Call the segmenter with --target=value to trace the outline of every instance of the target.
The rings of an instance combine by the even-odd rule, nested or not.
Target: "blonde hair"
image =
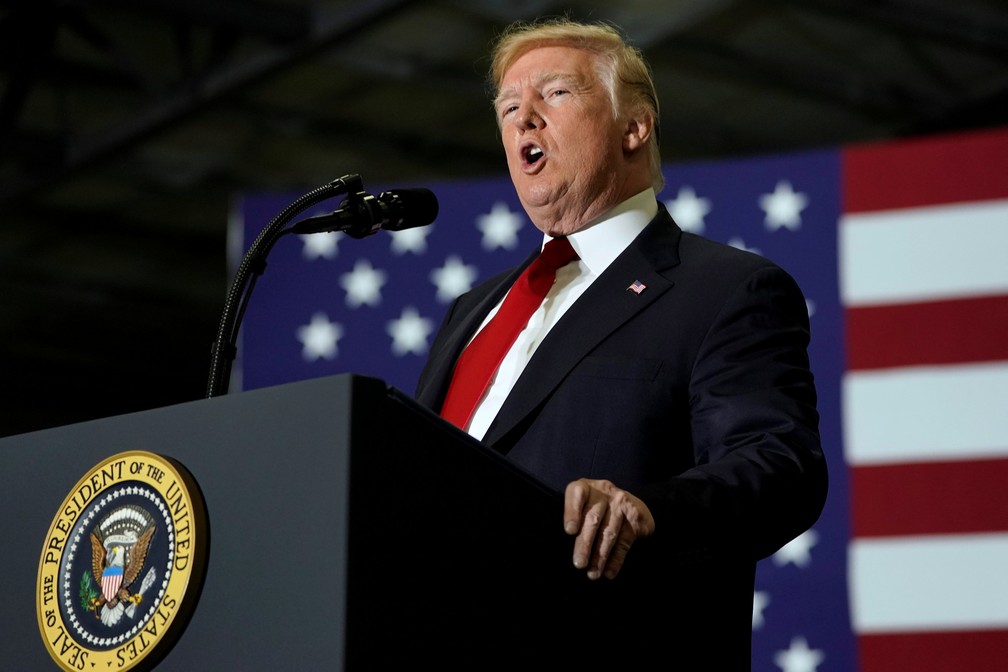
[[[492,61],[489,76],[492,98],[496,100],[505,72],[515,61],[530,50],[548,46],[566,46],[591,52],[597,56],[598,74],[609,94],[614,116],[618,118],[621,112],[647,110],[653,115],[654,129],[647,147],[652,184],[657,194],[664,185],[659,148],[659,103],[650,68],[640,50],[630,44],[614,26],[604,23],[585,24],[562,18],[528,22],[518,21],[508,26],[495,40],[491,54]]]

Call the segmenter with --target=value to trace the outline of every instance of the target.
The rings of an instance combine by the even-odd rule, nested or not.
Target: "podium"
[[[209,521],[209,554],[202,593],[185,630],[158,666],[157,670],[359,670],[434,664],[439,669],[490,669],[550,660],[572,616],[600,598],[570,562],[572,540],[562,531],[562,497],[380,380],[354,375],[342,375],[229,395],[0,439],[2,571],[4,664],[21,671],[58,669],[41,640],[34,607],[40,552],[54,515],[74,484],[97,463],[120,451],[143,450],[170,457],[188,468],[203,494]],[[570,660],[570,650],[556,652],[556,660]]]

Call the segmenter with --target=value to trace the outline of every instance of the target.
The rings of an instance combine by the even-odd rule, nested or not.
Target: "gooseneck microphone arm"
[[[241,322],[252,290],[258,277],[265,271],[267,255],[279,238],[286,232],[283,227],[291,220],[306,209],[327,199],[346,193],[359,193],[363,191],[362,179],[357,175],[345,175],[303,195],[278,214],[260,233],[251,245],[238,267],[225,302],[216,340],[213,345],[207,392],[207,398],[227,393],[232,364],[237,352],[237,339]]]
[[[353,238],[363,238],[383,229],[395,231],[431,224],[438,214],[438,203],[433,193],[425,189],[403,189],[384,192],[377,196],[365,193],[360,175],[346,175],[305,194],[278,214],[262,231],[252,244],[238,268],[226,300],[216,339],[213,347],[207,397],[213,397],[227,392],[232,364],[236,355],[239,330],[253,287],[266,268],[266,256],[280,237],[290,233],[307,234],[340,230]],[[309,207],[339,194],[348,194],[337,210],[328,214],[311,217],[284,228],[290,220]]]

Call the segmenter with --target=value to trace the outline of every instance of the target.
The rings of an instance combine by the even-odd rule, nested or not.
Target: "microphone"
[[[352,194],[341,203],[339,208],[331,213],[311,217],[294,224],[290,229],[292,233],[307,234],[335,231],[341,231],[355,238],[361,238],[374,234],[380,229],[396,231],[427,225],[433,222],[437,216],[439,209],[437,198],[430,190],[421,188],[387,190],[376,196],[364,193]]]

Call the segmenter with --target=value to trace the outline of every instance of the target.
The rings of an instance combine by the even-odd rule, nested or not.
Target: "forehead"
[[[595,72],[596,55],[589,51],[569,46],[550,45],[534,47],[515,58],[505,70],[502,79],[500,88],[502,92],[507,89],[512,89],[542,80],[560,77],[582,80],[590,79]]]

